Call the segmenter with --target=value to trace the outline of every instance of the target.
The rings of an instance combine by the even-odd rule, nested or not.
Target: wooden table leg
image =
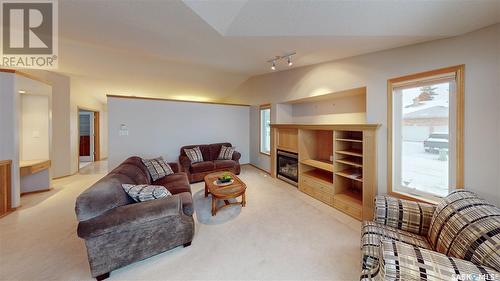
[[[245,207],[246,205],[246,197],[244,192],[242,195],[242,204],[241,202],[242,207]]]
[[[216,207],[216,198],[212,196],[212,216],[215,216],[216,214],[216,210],[217,212]]]

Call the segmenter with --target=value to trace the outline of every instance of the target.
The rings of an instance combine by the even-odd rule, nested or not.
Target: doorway
[[[99,127],[99,112],[85,109],[80,109],[79,107],[78,114],[79,115],[78,122],[78,129],[79,135],[78,139],[79,145],[78,144],[79,150],[78,165],[79,169],[84,167],[95,161],[99,161],[100,159]]]

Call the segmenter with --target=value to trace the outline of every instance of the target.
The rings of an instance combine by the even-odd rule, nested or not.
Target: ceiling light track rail
[[[293,53],[288,53],[282,56],[276,56],[272,59],[268,60],[267,62],[271,64],[271,68],[273,71],[277,69],[276,68],[277,63],[281,60],[285,60],[285,58],[289,67],[290,67],[293,65],[292,56],[296,55],[296,52],[291,52]]]

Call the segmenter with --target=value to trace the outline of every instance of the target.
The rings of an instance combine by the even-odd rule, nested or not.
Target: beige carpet
[[[217,215],[221,217],[216,222],[207,218],[196,220],[196,231],[192,246],[185,248],[178,248],[112,272],[110,280],[185,280],[189,279],[206,280],[248,280],[253,279],[294,280],[358,280],[360,265],[360,222],[353,219],[297,191],[294,187],[275,179],[250,166],[244,166],[241,177],[247,184],[247,206],[240,210],[224,209]],[[74,201],[80,192],[104,175],[106,162],[97,162],[82,169],[81,174],[55,181],[53,190],[47,193],[35,194],[22,197],[22,207],[14,213],[0,219],[0,280],[89,280],[90,276],[84,244],[76,235],[76,221],[74,213]],[[192,186],[197,204],[201,206],[205,205],[203,196],[196,196],[203,188],[203,184],[199,183]]]

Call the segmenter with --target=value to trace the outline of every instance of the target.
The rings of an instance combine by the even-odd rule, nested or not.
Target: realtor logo
[[[57,68],[57,37],[58,33],[57,16],[57,3],[55,0],[29,1],[14,1],[1,1],[2,44],[1,63],[2,67],[13,68],[53,69]]]

